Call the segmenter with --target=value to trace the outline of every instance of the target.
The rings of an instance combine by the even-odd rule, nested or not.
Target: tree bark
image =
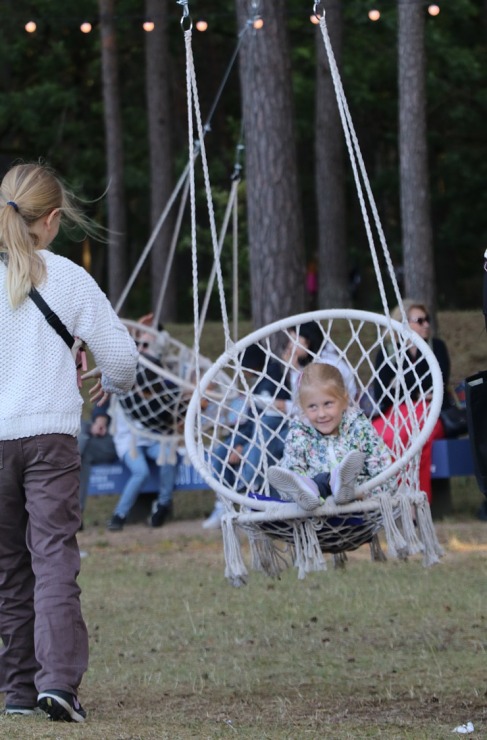
[[[146,0],[146,16],[154,21],[155,27],[153,31],[146,34],[146,92],[148,115],[149,152],[150,174],[150,225],[153,230],[170,198],[173,187],[173,172],[171,112],[170,101],[170,61],[168,45],[167,20],[169,13],[168,0]],[[161,286],[165,274],[174,226],[174,212],[171,212],[160,230],[151,252],[151,295],[152,311],[157,308]],[[176,295],[174,269],[173,264],[170,278],[165,291],[160,319],[164,321],[174,321],[176,317]]]
[[[109,239],[108,244],[109,271],[108,280],[108,293],[111,301],[116,303],[126,283],[126,223],[123,172],[124,166],[122,126],[116,36],[114,21],[114,0],[99,0],[102,59],[102,76],[108,189],[107,195]]]
[[[315,176],[317,205],[319,284],[318,299],[320,308],[350,307],[351,301],[347,261],[345,187],[344,136],[328,60],[321,31],[318,26],[316,33],[316,66],[317,64],[315,111],[315,141],[316,171]],[[339,70],[341,65],[343,24],[341,0],[324,0],[320,5],[325,8],[327,26],[333,50]]]
[[[426,118],[426,58],[424,36],[424,9],[421,3],[412,3],[408,0],[398,0],[398,50],[400,189],[405,295],[409,297],[422,300],[434,313],[436,305],[430,202]]]
[[[303,223],[299,189],[289,43],[287,35],[286,0],[260,0],[259,9],[265,26],[257,31],[251,25],[245,35],[241,49],[240,64],[246,155],[246,173],[252,309],[254,326],[258,327],[305,309]],[[240,30],[248,21],[247,11],[251,4],[245,0],[235,0]]]

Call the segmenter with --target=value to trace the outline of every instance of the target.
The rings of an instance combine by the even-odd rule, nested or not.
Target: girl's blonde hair
[[[11,306],[15,308],[27,297],[32,287],[36,287],[42,283],[46,276],[46,266],[38,249],[38,237],[32,231],[32,225],[40,218],[48,214],[55,209],[60,209],[61,220],[81,227],[85,233],[96,233],[97,226],[79,210],[76,204],[76,197],[66,189],[60,179],[48,166],[37,164],[20,164],[12,167],[3,178],[0,188],[0,255],[5,253],[8,266],[7,273],[7,292]]]
[[[317,386],[326,386],[327,391],[336,398],[347,403],[349,400],[349,395],[342,375],[338,368],[330,364],[317,362],[312,362],[305,367],[300,378],[298,392],[298,402],[302,408],[302,396],[312,390]]]

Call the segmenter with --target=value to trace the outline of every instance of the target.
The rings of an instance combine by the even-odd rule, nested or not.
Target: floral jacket
[[[347,453],[355,449],[364,452],[366,456],[364,467],[358,479],[358,484],[363,483],[386,469],[393,463],[389,449],[362,411],[356,407],[350,407],[344,412],[337,435],[324,435],[319,432],[306,421],[294,419],[291,423],[285,443],[284,454],[280,464],[284,467],[311,477],[324,472],[329,472],[341,462]],[[384,483],[369,493],[393,492],[393,480]]]

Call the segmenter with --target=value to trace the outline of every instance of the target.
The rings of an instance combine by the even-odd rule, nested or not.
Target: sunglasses
[[[421,326],[422,326],[426,323],[430,324],[430,317],[431,316],[427,315],[426,316],[417,318],[415,319],[410,319],[409,322],[412,323],[416,323]]]
[[[149,348],[149,343],[147,342],[136,342],[136,346],[139,348],[144,350]]]

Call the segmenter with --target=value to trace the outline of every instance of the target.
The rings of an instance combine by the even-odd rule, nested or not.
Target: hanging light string
[[[45,23],[51,25],[54,20],[66,27],[78,27],[79,31],[85,35],[89,34],[96,28],[98,21],[98,16],[89,17],[77,15],[71,16],[52,14],[45,14],[25,20],[19,19],[19,24],[28,34],[34,34]],[[151,32],[156,28],[158,21],[162,18],[162,14],[157,14],[150,17],[138,14],[117,14],[115,20],[139,25],[146,32]],[[381,20],[381,9],[394,7],[397,0],[370,0],[369,7],[363,9],[372,22]],[[429,15],[436,18],[441,12],[440,2],[433,2],[429,0],[399,0],[403,4],[413,4],[425,6]],[[261,28],[264,22],[259,11],[259,0],[252,0],[250,7],[251,15],[248,22],[257,30]],[[182,26],[192,24],[189,14],[188,0],[176,0],[183,9],[183,14],[181,21]],[[211,24],[207,19],[201,18],[193,25],[201,33],[211,29]],[[319,21],[321,2],[316,2],[314,11],[309,20],[316,25]],[[220,17],[230,17],[230,13],[225,13]],[[0,13],[0,19],[6,14]],[[8,17],[11,21],[11,13]]]

